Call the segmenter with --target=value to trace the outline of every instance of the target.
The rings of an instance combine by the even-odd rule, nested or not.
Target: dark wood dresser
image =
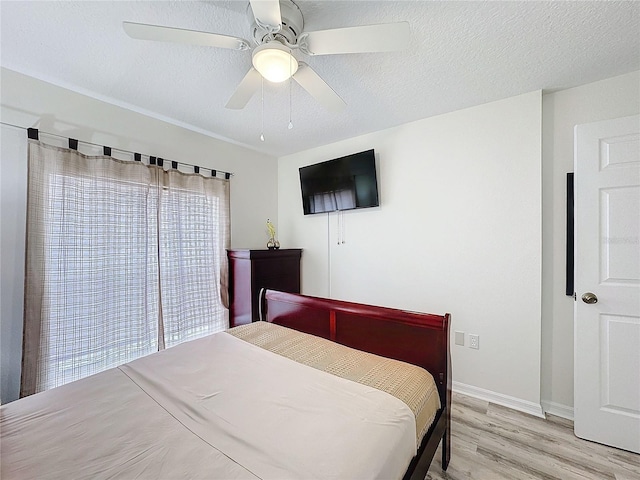
[[[267,288],[292,293],[300,293],[300,262],[302,249],[257,250],[243,249],[231,249],[227,250],[229,266],[230,327],[246,324],[259,320],[259,311],[258,298],[261,288]]]

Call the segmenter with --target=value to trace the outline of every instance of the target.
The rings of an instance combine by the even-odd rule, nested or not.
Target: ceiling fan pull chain
[[[293,74],[292,70],[292,66],[291,64],[293,60],[293,56],[291,56],[290,59],[289,64],[290,68],[289,83],[289,121],[288,128],[290,131],[293,127],[292,118],[292,78]],[[290,49],[290,53],[291,55],[291,51]]]
[[[260,139],[263,143],[265,141],[264,134],[264,77],[262,77],[261,82],[261,132]]]

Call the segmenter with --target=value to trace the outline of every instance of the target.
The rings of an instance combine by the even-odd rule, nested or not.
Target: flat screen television
[[[312,165],[299,168],[302,196],[303,210],[305,215],[319,213],[373,207],[379,206],[379,202],[374,150],[372,149]]]

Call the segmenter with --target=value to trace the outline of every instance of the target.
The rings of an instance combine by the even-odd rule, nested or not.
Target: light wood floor
[[[573,422],[558,417],[550,416],[545,420],[480,400],[454,393],[452,411],[452,450],[451,459],[447,472],[442,472],[440,448],[436,453],[426,478],[430,480],[450,479],[455,480],[480,479],[485,480],[506,479],[609,480],[640,480],[640,455],[635,454],[579,439],[573,434]]]

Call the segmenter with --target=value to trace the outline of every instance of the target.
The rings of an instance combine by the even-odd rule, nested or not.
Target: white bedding
[[[415,419],[411,410],[400,400],[384,392],[294,362],[224,333],[220,333],[180,345],[91,377],[5,405],[1,410],[0,476],[4,479],[17,478],[225,478],[298,479],[314,478],[337,479],[401,478],[415,452]]]

